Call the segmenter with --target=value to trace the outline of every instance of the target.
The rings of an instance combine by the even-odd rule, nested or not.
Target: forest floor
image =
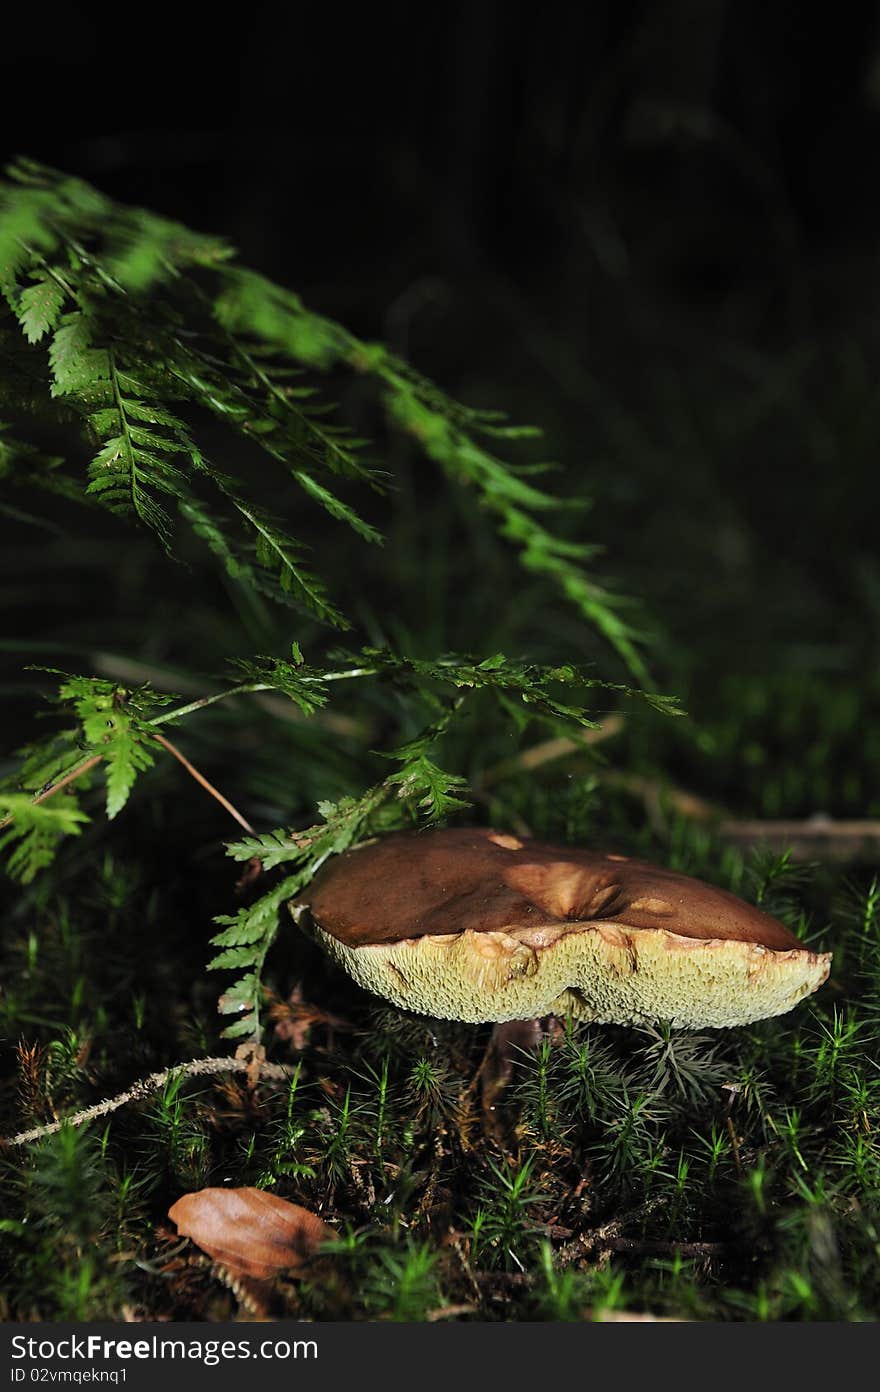
[[[732,888],[783,919],[813,947],[834,950],[831,980],[787,1016],[728,1031],[696,1033],[547,1023],[537,1047],[510,1051],[507,1082],[480,1071],[491,1029],[410,1016],[367,996],[329,965],[292,925],[278,940],[269,975],[267,1057],[287,1068],[261,1080],[231,1071],[206,1078],[175,1071],[160,1088],[92,1121],[4,1151],[0,1234],[7,1272],[0,1303],[3,1318],[81,1319],[101,1317],[194,1320],[265,1316],[329,1319],[569,1320],[642,1316],[736,1320],[876,1318],[880,1310],[880,885],[859,868],[798,864],[786,853],[726,845],[718,832],[675,811],[676,797],[656,788],[646,803],[625,790],[604,791],[591,773],[571,775],[560,796],[534,780],[505,784],[510,803],[489,806],[493,818],[513,815],[536,834],[581,840],[601,810],[607,845],[638,851]],[[4,1133],[49,1123],[122,1090],[159,1068],[220,1053],[212,982],[203,979],[201,935],[180,929],[197,915],[186,878],[169,865],[157,891],[149,862],[162,852],[131,822],[119,849],[94,864],[83,858],[16,898],[3,949],[0,1019],[11,1071],[3,1095]],[[320,1214],[337,1238],[305,1270],[264,1283],[240,1282],[178,1234],[167,1210],[182,1195],[209,1186],[258,1186]]]

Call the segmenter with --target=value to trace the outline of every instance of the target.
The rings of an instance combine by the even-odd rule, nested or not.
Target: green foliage
[[[60,714],[74,713],[76,726],[56,733],[26,749],[21,767],[0,791],[0,812],[5,830],[0,838],[0,848],[7,851],[7,872],[26,883],[51,862],[64,836],[78,833],[89,818],[72,788],[72,776],[79,778],[94,764],[101,763],[106,783],[106,816],[112,820],[125,806],[138,775],[153,765],[153,733],[149,722],[154,713],[174,698],[145,689],[129,690],[104,679],[69,676],[59,685],[57,703]],[[39,800],[52,796],[51,803]]]
[[[12,655],[69,665],[46,723],[0,783],[0,842],[17,884],[0,948],[0,1036],[24,1042],[2,1092],[3,1134],[64,1116],[179,1060],[216,1052],[219,1028],[293,1066],[292,1079],[184,1078],[112,1114],[102,1132],[71,1129],[6,1157],[0,1205],[3,1314],[13,1317],[211,1319],[247,1313],[166,1220],[180,1192],[206,1184],[255,1184],[321,1213],[340,1236],[314,1273],[273,1284],[273,1309],[293,1319],[594,1319],[624,1308],[672,1317],[770,1320],[875,1319],[880,1308],[880,935],[876,867],[804,867],[778,852],[748,854],[678,812],[668,780],[745,816],[874,815],[877,686],[814,673],[807,655],[775,674],[764,649],[757,674],[730,669],[730,624],[713,622],[700,724],[665,718],[675,703],[605,680],[592,639],[602,634],[638,676],[642,663],[629,607],[593,579],[595,555],[567,498],[561,514],[521,430],[453,401],[380,345],[364,342],[234,260],[225,244],[108,200],[78,182],[25,165],[0,189],[1,355],[0,479],[17,541],[8,566],[18,600],[44,594],[52,615]],[[835,954],[833,983],[786,1018],[712,1036],[565,1025],[517,1061],[490,1118],[480,1114],[478,1077],[489,1031],[411,1017],[375,1004],[286,924],[285,905],[330,858],[365,837],[461,816],[664,861],[750,897]],[[709,591],[728,589],[721,514],[710,519],[712,585],[694,586],[695,559],[651,544],[676,521],[655,516],[688,460],[657,435],[654,494],[622,455],[612,459],[617,487],[632,490],[632,516],[603,539],[667,608],[666,661],[683,688],[699,664],[691,623]],[[157,736],[168,734],[253,823],[220,855],[221,821]],[[449,583],[467,543],[497,605],[485,632],[468,624],[466,584]],[[205,926],[217,919],[212,966],[229,974],[217,1022],[215,977],[203,975]],[[417,553],[408,573],[377,547],[380,531]],[[583,739],[623,705],[623,729],[595,749]],[[534,739],[566,748],[562,761],[532,762]],[[424,456],[408,514],[406,466]],[[751,635],[764,617],[756,601],[747,616]]]
[[[183,1076],[178,1074],[171,1077],[157,1096],[148,1113],[148,1122],[151,1133],[150,1142],[155,1152],[163,1159],[165,1173],[154,1172],[149,1181],[153,1186],[162,1178],[170,1178],[188,1191],[204,1187],[208,1178],[209,1150],[206,1132],[197,1115],[192,1098],[186,1095]]]
[[[106,815],[112,820],[125,805],[138,774],[153,765],[154,758],[150,742],[153,735],[148,722],[154,712],[170,703],[173,697],[155,693],[145,688],[130,691],[106,680],[74,676],[64,681],[59,688],[59,703],[70,703],[78,720],[87,755],[99,755],[104,763],[106,783]]]
[[[673,1317],[770,1320],[867,1319],[880,1309],[877,1262],[880,1221],[880,1075],[869,991],[856,954],[872,889],[868,874],[845,932],[843,961],[852,964],[835,983],[848,1008],[817,997],[790,1015],[712,1038],[568,1024],[534,1051],[517,1055],[513,1080],[494,1108],[510,1139],[490,1141],[482,1132],[471,1091],[489,1031],[411,1017],[386,1009],[343,981],[332,986],[332,1020],[317,1012],[296,1046],[290,1082],[263,1081],[255,1091],[228,1080],[175,1079],[150,1100],[115,1113],[102,1139],[71,1130],[83,1143],[76,1155],[51,1153],[52,1179],[29,1178],[49,1162],[49,1145],[16,1158],[21,1184],[2,1186],[0,1248],[17,1273],[16,1311],[115,1312],[131,1290],[153,1313],[188,1318],[235,1309],[205,1264],[182,1269],[176,1294],[163,1215],[180,1192],[233,1177],[320,1211],[339,1231],[320,1273],[278,1287],[279,1308],[291,1317],[417,1319],[444,1317],[486,1319],[600,1319],[621,1308]],[[23,1059],[18,1093],[34,1097],[31,1119],[78,1107],[131,1081],[130,1061],[119,1061],[120,1040],[137,1040],[147,1066],[206,1047],[187,1018],[193,987],[182,972],[156,977],[178,931],[180,890],[168,885],[149,922],[150,949],[137,975],[153,1005],[140,1025],[124,985],[132,942],[106,938],[107,917],[133,898],[121,865],[86,866],[71,889],[74,910],[36,902],[39,880],[27,890],[40,938],[30,946],[14,933],[0,946],[0,971],[15,987],[0,998],[0,1027],[9,1036],[25,1028],[46,1041],[35,1071]],[[273,1020],[278,1023],[292,972],[309,982],[307,1000],[326,999],[326,978],[297,959],[269,966]],[[814,879],[800,883],[797,913],[817,904]],[[59,1224],[70,1234],[57,1263]],[[266,1037],[283,1059],[283,1035]],[[75,1286],[84,1251],[88,1275]],[[169,1044],[168,1017],[180,1022]]]
[[[296,642],[289,659],[262,657],[235,660],[236,685],[214,696],[175,706],[175,697],[146,685],[132,689],[103,678],[65,676],[59,686],[55,709],[62,719],[70,712],[77,722],[31,746],[2,794],[7,822],[2,843],[10,852],[9,871],[27,881],[50,862],[64,836],[77,831],[89,819],[74,790],[85,785],[94,767],[99,767],[106,783],[106,814],[112,820],[126,804],[139,775],[154,766],[163,726],[176,723],[221,699],[249,693],[276,692],[288,698],[305,718],[322,712],[336,683],[369,678],[390,686],[414,708],[426,705],[434,717],[419,732],[381,754],[398,767],[359,795],[319,804],[320,822],[294,832],[283,829],[251,835],[228,846],[229,854],[238,861],[257,861],[266,873],[284,864],[293,871],[236,914],[220,916],[211,967],[239,973],[220,1001],[221,1014],[238,1016],[226,1026],[226,1037],[259,1036],[262,971],[276,934],[281,906],[302,891],[322,863],[370,833],[417,822],[437,823],[469,806],[467,778],[441,768],[434,752],[469,702],[486,693],[524,730],[533,718],[558,728],[595,725],[585,706],[561,701],[555,691],[569,687],[580,694],[605,689],[605,685],[573,666],[540,667],[495,655],[482,661],[452,654],[432,662],[400,657],[389,650],[372,647],[334,655],[338,665],[322,669],[306,663]],[[650,693],[648,700],[672,711],[675,707]]]
[[[365,1303],[381,1317],[398,1322],[415,1322],[423,1320],[441,1303],[437,1283],[436,1271],[438,1257],[429,1244],[409,1242],[401,1253],[391,1248],[380,1249],[368,1274],[364,1292]]]
[[[413,436],[453,483],[466,485],[520,550],[524,566],[554,580],[641,680],[646,675],[633,632],[618,605],[583,570],[598,548],[556,537],[539,521],[560,502],[529,479],[545,466],[504,461],[495,451],[536,433],[509,425],[500,414],[461,406],[381,345],[363,342],[336,323],[310,312],[295,294],[238,265],[229,246],[142,210],[123,207],[76,179],[22,160],[0,187],[0,282],[11,317],[0,321],[0,346],[10,367],[10,402],[29,384],[28,422],[39,416],[69,439],[72,459],[89,450],[82,500],[142,525],[175,557],[182,550],[182,525],[218,560],[228,581],[254,605],[273,599],[333,628],[350,628],[351,621],[307,556],[308,547],[260,496],[286,488],[370,545],[383,540],[377,527],[338,490],[355,486],[381,496],[392,481],[366,455],[368,443],[339,420],[325,393],[329,370],[374,381],[391,425]],[[320,822],[296,831],[261,831],[229,848],[234,858],[258,861],[265,873],[287,865],[287,876],[234,914],[220,916],[212,966],[237,973],[221,1000],[228,1036],[259,1035],[262,975],[284,901],[303,889],[319,865],[364,835],[398,825],[440,821],[469,807],[467,775],[442,767],[436,751],[477,696],[496,699],[503,719],[524,730],[536,719],[556,728],[596,726],[586,700],[637,694],[572,663],[542,666],[502,655],[416,657],[373,645],[308,665],[296,640],[288,657],[237,658],[234,688],[169,710],[170,696],[94,677],[69,677],[61,684],[58,701],[77,721],[27,751],[24,765],[7,779],[5,839],[13,873],[28,880],[47,865],[64,835],[81,829],[89,808],[80,799],[97,767],[105,779],[107,817],[113,819],[125,806],[139,777],[155,764],[163,727],[229,695],[275,692],[288,697],[303,717],[314,718],[327,705],[333,681],[372,676],[400,707],[396,730],[381,752],[396,768],[362,792],[319,801]],[[78,493],[68,460],[46,462],[35,445],[0,434],[0,474],[26,486],[55,478],[65,496]],[[270,468],[268,489],[253,485],[253,467],[235,473],[214,463],[219,438],[210,418],[238,444],[235,452]],[[677,713],[673,700],[637,692],[663,712]]]
[[[29,274],[33,283],[22,290],[18,300],[17,311],[19,322],[29,343],[39,342],[56,324],[66,295],[65,286],[47,271],[36,270]]]
[[[36,1148],[23,1172],[8,1169],[4,1181],[29,1221],[0,1220],[0,1244],[16,1274],[18,1288],[33,1309],[50,1304],[59,1319],[78,1321],[93,1319],[111,1312],[121,1317],[128,1284],[115,1261],[114,1233],[113,1170],[106,1162],[98,1139],[88,1130],[65,1127]]]
[[[200,445],[199,411],[209,414],[268,458],[282,479],[369,545],[381,542],[381,533],[328,480],[359,484],[381,493],[388,487],[385,473],[365,461],[363,440],[337,421],[313,375],[335,368],[374,379],[392,424],[413,436],[454,483],[470,486],[497,520],[501,534],[516,545],[524,567],[549,578],[613,646],[639,681],[646,677],[637,634],[625,618],[623,601],[602,588],[585,570],[598,548],[558,538],[536,519],[560,501],[527,481],[522,467],[500,460],[482,440],[515,441],[534,432],[509,426],[498,414],[472,410],[453,401],[379,344],[362,342],[342,327],[308,310],[295,294],[236,264],[230,247],[142,210],[120,206],[78,180],[22,160],[0,187],[0,287],[28,346],[28,373],[44,380],[44,409],[61,402],[75,413],[83,437],[93,442],[86,494],[114,513],[128,514],[155,533],[166,550],[177,551],[176,520],[182,521],[219,561],[235,584],[299,607],[332,627],[347,628],[351,622],[305,559],[307,547],[259,502],[242,480],[213,465]],[[10,342],[10,327],[0,324],[3,345]],[[205,501],[206,489],[226,512]]]
[[[441,719],[389,756],[403,766],[357,798],[347,797],[337,803],[325,802],[319,806],[322,822],[288,835],[281,831],[230,843],[228,853],[238,861],[258,860],[266,870],[283,863],[297,868],[249,906],[232,915],[218,916],[221,931],[212,938],[212,945],[224,949],[209,962],[211,969],[245,970],[220,1000],[221,1013],[239,1015],[224,1031],[226,1038],[250,1034],[259,1037],[261,978],[264,962],[276,935],[280,908],[301,892],[327,858],[341,853],[377,826],[377,820],[392,800],[391,825],[403,823],[408,814],[413,819],[421,814],[428,822],[466,804],[450,796],[450,789],[463,786],[462,778],[442,773],[425,754],[444,731],[447,721]],[[387,828],[388,816],[381,823]]]
[[[0,835],[0,850],[6,852],[6,870],[13,878],[27,884],[53,861],[58,845],[64,837],[78,833],[87,816],[77,805],[74,798],[68,795],[59,797],[49,806],[36,805],[28,794],[0,790],[0,813],[5,829]]]
[[[642,1078],[651,1091],[661,1093],[674,1088],[682,1097],[696,1100],[707,1095],[726,1080],[727,1064],[716,1061],[716,1049],[709,1036],[675,1031],[664,1021],[644,1032],[652,1039],[644,1048]]]
[[[541,1200],[541,1192],[533,1183],[534,1156],[529,1156],[519,1166],[509,1162],[499,1165],[490,1160],[486,1177],[481,1188],[480,1201],[471,1221],[472,1246],[478,1260],[491,1265],[523,1269],[538,1229],[529,1212]]]

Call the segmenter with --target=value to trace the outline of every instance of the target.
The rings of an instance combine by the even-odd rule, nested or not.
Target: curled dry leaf
[[[304,1049],[309,1040],[312,1027],[316,1025],[326,1025],[329,1031],[337,1030],[349,1031],[354,1027],[345,1020],[329,1013],[305,1000],[301,987],[296,985],[285,1001],[276,998],[268,1009],[269,1018],[273,1021],[276,1039],[290,1043],[296,1052]]]
[[[181,1235],[188,1236],[195,1244],[232,1273],[267,1280],[281,1272],[297,1269],[314,1254],[323,1242],[336,1236],[334,1231],[311,1211],[256,1188],[208,1188],[184,1195],[173,1204],[168,1213]]]

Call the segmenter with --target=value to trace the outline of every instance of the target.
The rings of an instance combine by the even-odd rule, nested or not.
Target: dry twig
[[[177,1076],[200,1076],[217,1074],[230,1071],[247,1073],[252,1067],[251,1059],[226,1056],[197,1059],[152,1074],[134,1084],[126,1091],[57,1121],[45,1124],[0,1140],[0,1144],[12,1147],[27,1144],[58,1132],[65,1126],[80,1126],[98,1117],[106,1115],[131,1102],[142,1100]],[[287,1065],[271,1063],[264,1060],[259,1063],[259,1077],[275,1081],[285,1081],[293,1075],[294,1069]]]

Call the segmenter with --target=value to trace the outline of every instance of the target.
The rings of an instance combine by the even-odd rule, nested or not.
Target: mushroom
[[[809,951],[782,923],[730,893],[687,876],[625,856],[544,843],[484,828],[396,833],[363,843],[329,863],[291,908],[299,922],[306,916],[319,943],[362,987],[406,1009],[431,1016],[471,1022],[496,1022],[565,1014],[595,1022],[633,1025],[665,1019],[678,1028],[732,1027],[784,1013],[827,980],[831,955]]]

